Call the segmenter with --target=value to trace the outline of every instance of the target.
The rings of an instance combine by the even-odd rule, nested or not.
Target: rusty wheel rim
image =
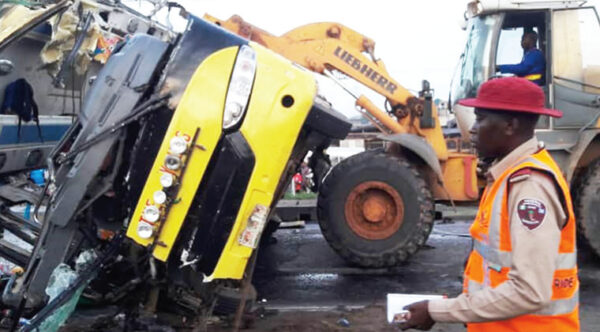
[[[351,191],[345,203],[345,214],[346,220],[349,226],[355,234],[369,240],[380,240],[385,239],[393,235],[401,226],[403,222],[404,212],[404,204],[402,199],[398,192],[392,187],[384,182],[374,181],[369,181],[360,184]]]

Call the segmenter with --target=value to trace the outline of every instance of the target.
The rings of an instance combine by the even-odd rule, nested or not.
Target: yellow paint
[[[171,121],[165,137],[152,167],[127,231],[127,236],[144,246],[151,244],[154,239],[142,239],[137,234],[137,226],[143,210],[147,203],[154,204],[152,197],[155,191],[163,189],[159,181],[162,174],[161,168],[168,153],[170,140],[178,134],[186,134],[192,137],[198,127],[200,130],[196,143],[205,146],[206,152],[196,147],[193,151],[188,162],[187,171],[181,180],[181,185],[178,195],[179,203],[172,205],[159,238],[167,247],[157,246],[153,253],[156,258],[162,261],[166,261],[192,201],[212,155],[222,131],[222,118],[224,102],[233,65],[237,52],[238,47],[232,47],[217,52],[208,57],[197,69],[189,83]]]
[[[217,23],[222,27],[245,38],[252,40],[315,72],[322,73],[327,69],[334,68],[380,94],[389,100],[392,105],[407,105],[412,98],[417,98],[411,92],[390,76],[382,60],[375,60],[373,56],[366,56],[374,52],[375,41],[341,24],[329,22],[307,24],[294,29],[280,36],[276,36],[245,21],[239,16],[235,15],[227,20],[221,20],[205,13],[204,19]],[[398,121],[379,108],[364,96],[360,96],[355,104],[365,109],[392,133],[408,133],[417,135],[422,137],[431,145],[440,161],[448,159],[448,153],[438,117],[437,108],[433,105],[434,128],[420,128],[419,118],[408,116]]]
[[[214,279],[241,279],[253,249],[239,245],[238,240],[256,204],[271,206],[281,176],[286,166],[301,129],[310,110],[316,93],[316,84],[311,73],[293,65],[287,60],[255,44],[251,44],[257,55],[257,71],[249,106],[240,130],[255,155],[256,163],[234,226],[212,275],[206,277],[206,281]],[[219,51],[206,59],[193,76],[177,108],[143,191],[126,234],[141,245],[149,246],[154,239],[140,239],[137,234],[137,225],[148,199],[151,205],[153,193],[162,188],[159,181],[161,174],[160,170],[169,149],[169,141],[178,132],[192,136],[198,126],[201,130],[196,143],[205,146],[206,152],[196,148],[190,158],[179,193],[180,202],[172,206],[167,217],[159,239],[165,246],[156,246],[152,254],[159,260],[166,261],[180,230],[192,200],[207,167],[222,131],[222,115],[228,82],[238,47]],[[280,102],[285,95],[293,96],[295,103],[286,109]]]
[[[461,153],[450,153],[448,158],[442,165],[445,191],[438,187],[435,191],[435,199],[451,199],[454,201],[473,201],[478,199],[478,192],[479,192],[476,173],[477,159],[474,155]],[[469,163],[471,173],[468,177],[466,173],[466,164]]]
[[[285,59],[251,42],[251,45],[256,52],[258,61],[257,72],[250,104],[243,124],[240,130],[255,154],[256,162],[247,190],[234,226],[223,252],[212,275],[207,277],[207,280],[218,278],[242,279],[252,249],[238,244],[238,240],[256,204],[270,206],[273,200],[273,196],[304,122],[311,108],[316,92],[316,85],[312,74],[295,66]],[[289,108],[282,107],[281,100],[286,95],[293,96],[295,103]]]

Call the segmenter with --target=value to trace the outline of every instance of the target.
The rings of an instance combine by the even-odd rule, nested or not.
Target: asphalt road
[[[461,279],[463,262],[470,249],[470,239],[466,236],[469,225],[465,220],[447,223],[437,223],[426,245],[404,265],[393,269],[366,270],[350,266],[335,254],[322,237],[317,224],[311,223],[300,229],[280,229],[275,234],[277,242],[261,247],[254,277],[254,284],[258,292],[259,306],[258,317],[246,331],[390,331],[398,330],[387,324],[385,316],[385,300],[388,293],[443,294],[455,297],[461,290]],[[597,313],[600,308],[600,261],[584,249],[579,251],[579,260],[581,287],[581,309],[582,331],[600,331],[600,317]],[[433,331],[465,331],[464,326],[456,324],[437,324]],[[214,326],[210,330],[221,331],[220,327]]]

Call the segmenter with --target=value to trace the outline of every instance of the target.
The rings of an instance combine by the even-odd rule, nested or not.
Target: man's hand
[[[421,330],[430,330],[435,323],[435,322],[431,317],[428,311],[428,302],[428,300],[417,302],[404,307],[404,309],[410,311],[407,315],[407,320],[405,323],[401,323],[400,326],[401,330],[406,330],[410,328],[413,328]]]

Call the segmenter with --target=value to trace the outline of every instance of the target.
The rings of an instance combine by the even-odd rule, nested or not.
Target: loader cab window
[[[496,64],[515,64],[520,62],[523,57],[523,50],[521,47],[521,41],[525,32],[533,32],[540,37],[540,32],[537,27],[529,29],[522,27],[517,27],[515,28],[502,29],[500,33],[499,38],[496,56]],[[541,49],[538,42],[537,48]],[[541,51],[545,54],[544,50]]]
[[[545,93],[547,99],[546,103],[549,107],[549,99],[548,86],[550,74],[550,66],[548,57],[547,40],[546,17],[547,13],[543,11],[521,11],[517,12],[509,12],[505,14],[499,34],[495,55],[495,65],[520,65],[510,67],[518,67],[521,71],[521,65],[525,54],[522,45],[522,39],[525,34],[531,33],[538,38],[535,48],[539,49],[545,61],[545,67],[539,63],[535,64],[535,68],[530,70],[526,73],[496,73],[497,76],[511,76],[515,75],[523,77],[527,76],[533,79],[532,74],[541,75],[540,79],[533,81],[541,86]],[[538,128],[549,128],[549,118],[543,115],[538,123]]]
[[[591,8],[584,8],[580,9],[556,11],[553,15],[553,21],[554,39],[553,48],[555,72],[554,73],[557,83],[579,91],[600,93],[600,25],[595,10]]]
[[[475,97],[480,84],[484,82],[488,77],[490,57],[491,53],[494,30],[500,21],[500,15],[496,14],[474,17],[469,20],[467,28],[467,42],[453,78],[451,88],[451,105],[455,104],[459,99]]]
[[[565,115],[560,119],[553,120],[556,128],[581,128],[591,123],[595,123],[598,110],[597,101],[600,96],[600,23],[595,7],[584,7],[552,11],[552,55],[554,98],[554,106],[562,110]]]
[[[536,48],[540,49],[544,55],[548,55],[547,45],[545,12],[520,12],[516,13],[506,13],[500,32],[496,52],[496,64],[514,64],[518,63],[522,60],[524,53],[521,43],[522,36],[528,32],[534,32],[537,36],[537,43]]]

